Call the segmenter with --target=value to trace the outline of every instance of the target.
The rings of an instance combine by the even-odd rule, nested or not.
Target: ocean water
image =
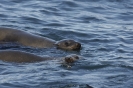
[[[0,45],[0,50],[18,50],[33,53],[36,55],[44,56],[47,55],[55,57],[60,57],[71,54],[76,54],[82,57],[75,63],[71,64],[71,68],[60,64],[58,60],[54,60],[50,61],[34,63],[19,64],[0,61],[0,88],[89,88],[90,85],[94,88],[133,88],[133,0],[0,0],[0,27],[6,27],[13,28],[26,31],[33,34],[53,39],[57,41],[63,39],[72,39],[77,41],[82,44],[82,49],[79,51],[65,51],[52,48],[50,49],[38,49],[22,47],[18,46],[14,44]]]

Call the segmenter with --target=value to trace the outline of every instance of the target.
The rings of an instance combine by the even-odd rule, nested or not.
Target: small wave
[[[80,17],[75,18],[80,20],[78,22],[86,23],[95,22],[102,22],[103,20],[104,19],[100,19],[96,17],[84,16]]]
[[[42,9],[44,10],[39,10],[42,14],[49,15],[53,16],[51,15],[55,14],[59,14],[54,11],[53,11],[46,9]]]
[[[1,17],[7,18],[9,16],[2,14],[0,14],[0,18]]]
[[[61,9],[59,10],[65,11],[63,10],[68,11],[73,11],[77,8],[81,6],[75,2],[71,1],[63,1],[57,6]]]
[[[125,13],[119,13],[121,14],[117,16],[117,18],[124,21],[132,21],[133,17],[132,13],[133,14],[132,12],[127,12]],[[131,23],[132,23],[133,22],[131,22]]]
[[[32,17],[27,17],[23,16],[22,18],[21,16],[21,20],[27,23],[42,24],[43,22],[43,20],[38,19],[40,18]]]
[[[87,2],[98,2],[102,0],[81,0],[83,1],[79,0],[74,0],[76,1]]]
[[[105,0],[108,2],[125,2],[126,1],[127,3],[127,0]]]
[[[98,65],[95,65],[83,66],[79,68],[90,70],[96,70],[108,67],[110,65],[100,65],[96,64]]]
[[[127,68],[125,69],[133,70],[133,66],[129,65],[121,65],[122,68]]]
[[[124,43],[127,44],[133,44],[133,40],[132,39],[128,39],[120,37],[119,40]]]
[[[62,27],[67,26],[69,25],[62,24],[58,22],[56,23],[49,23],[44,25],[49,26]]]
[[[78,7],[78,3],[77,5],[76,2],[70,1],[63,1],[59,4],[62,5],[64,7]]]
[[[104,38],[100,39],[96,38],[95,39],[91,39],[90,42],[94,42],[105,43],[109,43],[111,41],[108,39],[102,39]]]
[[[11,2],[18,3],[27,3],[27,0],[11,0]]]

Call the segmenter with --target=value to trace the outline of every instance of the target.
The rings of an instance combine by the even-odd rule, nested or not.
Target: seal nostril
[[[75,43],[75,48],[74,46],[73,50],[80,50],[81,48],[81,44],[79,43]]]

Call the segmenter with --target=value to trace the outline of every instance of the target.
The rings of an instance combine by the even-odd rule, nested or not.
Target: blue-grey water
[[[75,64],[71,64],[71,68],[67,68],[65,65],[60,64],[58,60],[55,60],[43,62],[22,64],[12,63],[0,61],[0,88],[88,88],[89,85],[95,88],[133,88],[133,0],[0,0],[0,27],[6,27],[13,28],[26,31],[26,32],[41,36],[46,37],[53,39],[57,41],[63,39],[74,39],[82,44],[82,48],[79,52],[73,51],[67,51],[59,50],[54,48],[48,49],[38,49],[23,47],[18,46],[14,44],[10,44],[0,45],[0,50],[18,50],[33,53],[36,55],[45,56],[49,55],[55,57],[60,57],[71,54],[76,54],[82,57]]]

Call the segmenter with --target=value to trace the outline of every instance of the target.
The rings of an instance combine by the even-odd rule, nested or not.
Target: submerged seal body
[[[38,48],[45,48],[52,47],[56,47],[60,49],[69,50],[80,50],[81,46],[81,44],[73,40],[65,40],[57,41],[47,38],[35,35],[19,30],[7,28],[0,28],[0,43],[3,42],[13,42],[26,46]]]
[[[64,61],[66,63],[72,63],[79,59],[79,57],[78,56],[74,54],[66,56],[67,57],[64,57],[60,58],[62,57],[57,58],[51,57],[43,57],[39,56],[29,53],[21,51],[9,50],[3,50],[5,51],[0,51],[0,60],[8,62],[24,63],[27,63],[36,62],[48,60],[59,59],[60,61],[60,59]]]

